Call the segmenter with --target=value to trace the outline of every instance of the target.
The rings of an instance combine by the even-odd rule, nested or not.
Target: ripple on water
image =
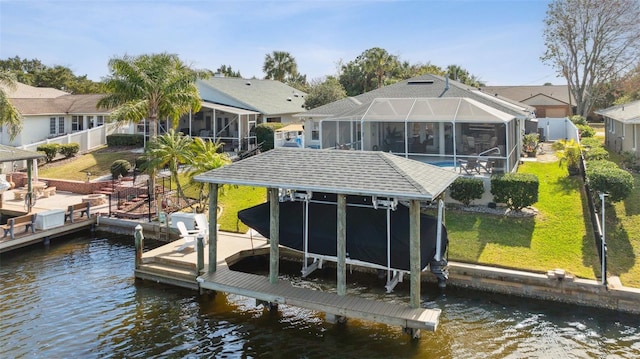
[[[34,247],[1,256],[0,306],[2,313],[0,324],[0,357],[76,357],[91,358],[114,357],[147,358],[182,357],[252,357],[331,358],[335,357],[382,358],[511,358],[534,357],[640,357],[640,321],[635,317],[538,302],[448,288],[443,294],[427,284],[423,289],[423,307],[442,309],[440,326],[435,333],[424,332],[420,341],[414,342],[398,328],[350,319],[346,325],[325,324],[323,313],[283,305],[274,313],[255,306],[255,300],[234,295],[199,296],[190,291],[133,280],[134,250],[127,235],[99,239],[77,238],[56,242],[48,248]],[[349,272],[349,278],[356,280],[348,285],[348,292],[404,305],[408,302],[408,290],[401,284],[394,293],[387,294],[378,279],[361,278]],[[298,286],[335,292],[335,273],[320,271],[304,281],[298,276],[299,266],[281,278]]]

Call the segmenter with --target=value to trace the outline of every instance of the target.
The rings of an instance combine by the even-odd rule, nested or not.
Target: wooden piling
[[[135,268],[138,269],[142,263],[142,257],[144,245],[144,238],[142,226],[139,223],[135,228],[134,236],[135,244],[135,250],[136,254],[135,263]]]
[[[420,308],[421,279],[420,232],[420,202],[417,200],[410,200],[410,210],[409,214],[410,218],[409,234],[410,240],[410,306],[413,308]]]
[[[342,194],[338,194],[337,197],[337,294],[343,297],[346,293],[346,195]]]
[[[278,282],[279,266],[279,203],[278,188],[269,188],[270,216],[270,264],[269,281],[272,285]]]
[[[217,220],[218,187],[218,184],[214,183],[210,183],[209,187],[209,252],[208,250],[209,259],[208,272],[212,273],[216,271],[217,265],[217,247],[218,243]]]

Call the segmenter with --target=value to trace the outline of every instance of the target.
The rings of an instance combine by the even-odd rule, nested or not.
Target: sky
[[[215,70],[224,64],[241,73],[244,78],[265,78],[262,69],[266,55],[276,51],[288,51],[295,59],[300,73],[306,75],[309,81],[338,74],[339,63],[348,63],[369,48],[379,47],[409,63],[433,64],[443,68],[452,64],[463,67],[489,86],[518,85],[566,84],[565,80],[557,77],[554,69],[539,59],[544,54],[543,23],[549,0],[424,0],[420,1],[384,0],[373,1],[363,0],[234,1],[144,0],[0,0],[0,59],[15,57],[38,59],[48,66],[62,65],[68,67],[78,76],[87,75],[90,80],[98,81],[109,75],[108,62],[110,58],[164,52],[178,54],[182,61],[194,68]]]

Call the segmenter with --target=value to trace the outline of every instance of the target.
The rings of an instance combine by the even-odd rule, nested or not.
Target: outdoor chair
[[[197,234],[200,232],[196,230],[194,231],[189,231],[186,227],[185,222],[180,221],[175,223],[180,235],[180,237],[184,239],[184,243],[176,250],[181,251],[188,247],[194,247],[195,250]]]
[[[201,233],[203,235],[205,244],[208,243],[209,233],[209,224],[204,214],[196,214],[194,217],[196,224],[197,229],[196,236]]]
[[[494,162],[489,160],[477,160],[478,172],[480,168],[484,170],[486,173],[491,174],[493,170],[494,164]]]
[[[464,170],[467,174],[472,175],[474,171],[479,174],[480,174],[478,162],[476,158],[470,158],[467,160],[458,160],[460,167],[460,174]]]

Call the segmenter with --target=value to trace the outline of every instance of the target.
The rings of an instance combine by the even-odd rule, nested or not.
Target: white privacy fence
[[[60,136],[51,138],[41,141],[17,147],[24,150],[37,151],[38,146],[45,144],[55,143],[60,144],[78,143],[80,147],[79,153],[87,152],[107,144],[107,136],[114,133],[123,133],[127,129],[116,123],[108,123],[101,126],[95,127],[91,129],[75,132]],[[13,164],[9,163],[1,164],[6,167],[4,172],[26,168],[26,161],[17,161]]]
[[[546,141],[553,141],[561,139],[565,139],[567,140],[574,139],[576,142],[579,141],[578,130],[576,126],[567,118],[537,118],[538,125],[538,129],[542,129]]]

